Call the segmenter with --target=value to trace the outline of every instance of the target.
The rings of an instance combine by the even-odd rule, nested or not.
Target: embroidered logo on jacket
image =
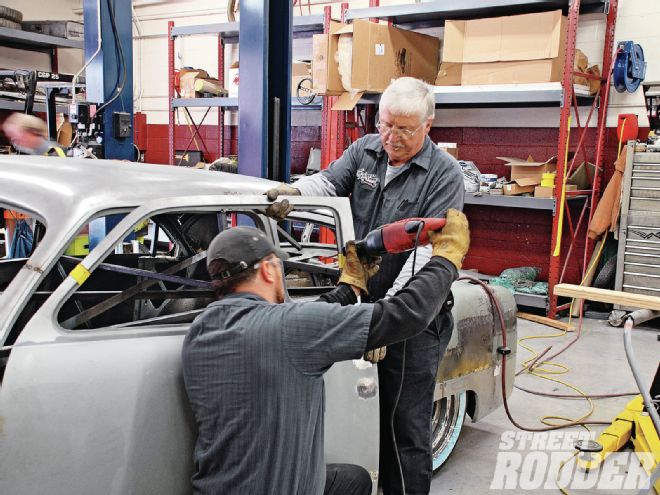
[[[372,188],[376,188],[380,180],[375,173],[369,173],[364,169],[358,169],[356,176],[357,180],[361,183],[368,186]]]

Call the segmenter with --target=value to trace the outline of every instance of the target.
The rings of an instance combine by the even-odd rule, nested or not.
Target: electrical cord
[[[407,348],[406,343],[408,342],[405,339],[403,342],[401,372],[401,377],[398,390],[395,399],[390,419],[390,427],[394,449],[397,461],[402,490],[402,493],[405,494],[405,482],[402,470],[401,462],[395,435],[394,424],[395,417],[403,387],[405,377],[406,355]],[[417,230],[413,251],[413,259],[411,271],[411,277],[415,275],[416,261],[419,238],[426,222],[420,221]]]
[[[127,68],[122,45],[117,30],[114,9],[114,4],[112,0],[107,0],[108,7],[111,26],[115,42],[116,54],[118,53],[121,64],[118,64],[117,81],[113,96],[106,102],[97,109],[97,114],[98,114],[118,98],[121,94],[127,78]],[[122,75],[122,80],[119,84],[120,72]],[[124,104],[122,98],[122,109]]]

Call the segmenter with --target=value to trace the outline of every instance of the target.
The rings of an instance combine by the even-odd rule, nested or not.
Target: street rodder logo
[[[604,490],[608,493],[619,493],[624,490],[633,490],[650,489],[650,481],[642,465],[653,466],[653,453],[617,452],[609,453],[603,462],[598,454],[576,453],[575,442],[593,440],[593,436],[588,432],[574,431],[570,432],[554,431],[537,433],[514,431],[506,431],[501,436],[496,464],[490,489],[497,490],[527,490],[535,492],[541,490],[597,490]]]

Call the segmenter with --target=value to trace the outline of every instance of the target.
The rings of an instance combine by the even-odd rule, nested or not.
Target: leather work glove
[[[460,211],[453,209],[449,209],[447,213],[445,226],[440,231],[430,232],[429,235],[432,245],[432,256],[440,256],[448,260],[454,264],[457,270],[461,268],[463,259],[467,253],[469,248],[470,238],[469,226],[466,216]]]
[[[266,208],[265,212],[266,216],[275,220],[279,222],[285,219],[291,212],[294,208],[287,199],[283,199],[283,200],[273,203]]]
[[[285,198],[268,206],[268,208],[264,211],[267,216],[276,220],[277,221],[282,221],[289,215],[294,208]],[[300,191],[297,189],[284,183],[280,183],[277,187],[267,190],[265,194],[270,201],[275,201],[279,195],[300,196]]]
[[[301,194],[299,190],[285,183],[281,183],[274,188],[269,189],[265,194],[270,201],[275,201],[279,195],[300,196]]]
[[[364,354],[363,359],[370,362],[375,364],[385,358],[386,354],[386,345],[369,351]]]
[[[372,257],[362,260],[358,257],[356,248],[355,241],[349,241],[346,245],[346,254],[344,266],[341,275],[339,279],[339,283],[345,283],[361,289],[363,293],[368,294],[367,285],[367,281],[379,270],[380,257]]]

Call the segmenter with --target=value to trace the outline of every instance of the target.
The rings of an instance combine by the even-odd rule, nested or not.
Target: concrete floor
[[[570,457],[572,451],[561,447],[562,440],[572,446],[572,438],[565,433],[585,431],[581,428],[561,429],[553,438],[557,448],[542,444],[544,439],[537,436],[534,440],[541,442],[531,448],[532,433],[525,433],[527,441],[524,446],[512,436],[518,431],[507,418],[503,407],[476,423],[469,423],[467,418],[454,452],[434,477],[430,493],[435,495],[451,493],[463,494],[501,494],[560,493],[555,484],[558,469],[549,465],[548,459],[563,460]],[[571,369],[568,373],[556,377],[582,389],[585,393],[599,394],[637,391],[632,374],[627,364],[622,339],[622,329],[610,327],[606,321],[585,320],[581,338],[567,351],[555,360]],[[533,395],[514,389],[509,401],[511,413],[518,423],[528,427],[543,427],[538,418],[547,415],[553,415],[577,418],[589,411],[585,400],[561,400]],[[561,473],[573,483],[567,488],[567,493],[592,494],[608,494],[637,493],[625,487],[625,482],[633,482],[639,465],[632,454],[633,462],[627,463],[627,456],[616,459],[622,468],[613,463],[608,471],[614,481],[608,483],[609,475],[595,480],[587,478],[581,486],[579,480],[580,471],[575,472],[573,462],[566,464]],[[660,355],[660,344],[657,340],[657,328],[642,327],[633,331],[633,343],[640,367],[649,386],[658,366]],[[621,411],[632,397],[594,401],[595,410],[590,419],[610,421]],[[575,393],[565,387],[528,374],[522,374],[516,380],[516,384],[539,391],[559,393]],[[554,329],[518,318],[518,337],[556,333]],[[569,334],[565,337],[526,341],[526,345],[540,352],[550,344],[557,350],[575,334]],[[530,355],[526,350],[518,346],[518,365]],[[501,442],[507,444],[508,434],[512,438],[510,450],[500,449]],[[598,433],[606,426],[592,426],[592,430]],[[507,462],[512,465],[508,470],[502,468]]]

